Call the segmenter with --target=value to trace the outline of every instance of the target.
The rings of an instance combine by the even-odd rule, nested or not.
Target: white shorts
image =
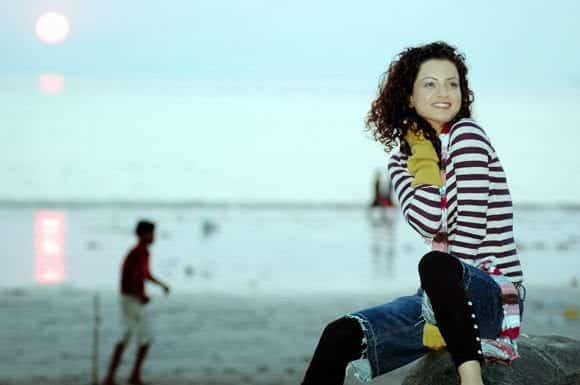
[[[147,344],[151,342],[151,332],[150,325],[145,305],[140,302],[139,299],[134,296],[128,295],[121,295],[121,301],[122,319],[124,331],[123,338],[123,343],[128,343],[132,335],[135,335],[139,344],[142,345]]]

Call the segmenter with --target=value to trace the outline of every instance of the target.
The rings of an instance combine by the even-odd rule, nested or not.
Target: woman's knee
[[[420,277],[423,282],[432,278],[438,280],[442,277],[451,274],[453,274],[460,278],[462,274],[462,267],[460,262],[454,257],[446,253],[438,251],[431,251],[423,256],[420,261],[418,267]]]
[[[349,317],[342,317],[327,324],[322,334],[321,340],[327,343],[337,343],[340,345],[349,344],[355,344],[356,346],[360,346],[363,336],[362,330],[357,320]]]

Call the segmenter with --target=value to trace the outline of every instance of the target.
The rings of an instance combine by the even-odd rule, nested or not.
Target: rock
[[[486,385],[580,385],[580,341],[560,336],[528,336],[524,334],[519,338],[518,343],[520,358],[516,360],[509,366],[496,363],[484,363],[483,368],[483,380]],[[420,360],[409,372],[401,385],[443,385],[460,384],[454,365],[448,352],[442,351],[440,352],[432,352]]]

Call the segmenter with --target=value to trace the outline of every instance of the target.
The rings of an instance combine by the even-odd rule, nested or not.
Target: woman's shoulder
[[[449,131],[449,139],[450,146],[456,146],[467,145],[472,146],[485,147],[491,151],[492,149],[492,145],[486,132],[482,126],[472,118],[463,118],[453,124]]]
[[[466,132],[471,132],[480,134],[485,135],[485,131],[481,125],[478,122],[471,118],[462,118],[456,122],[452,125],[449,131],[450,135],[455,134]]]
[[[390,174],[407,167],[408,156],[403,153],[398,147],[390,153],[388,157],[387,164],[387,168]]]
[[[398,162],[402,162],[407,161],[408,157],[408,156],[401,151],[400,147],[395,147],[388,155],[389,162],[393,161]]]

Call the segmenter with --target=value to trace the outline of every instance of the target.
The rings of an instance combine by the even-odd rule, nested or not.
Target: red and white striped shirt
[[[445,171],[447,180],[446,184],[447,198],[449,252],[467,263],[475,265],[484,258],[495,257],[497,266],[501,272],[513,282],[521,282],[523,276],[513,234],[513,210],[511,198],[503,168],[494,148],[484,130],[471,119],[461,119],[449,129],[449,156]],[[388,167],[391,180],[404,216],[410,225],[424,238],[431,239],[438,232],[442,216],[440,192],[437,185],[419,185],[414,188],[410,187],[414,176],[409,174],[407,164],[408,156],[398,151],[390,158]]]

